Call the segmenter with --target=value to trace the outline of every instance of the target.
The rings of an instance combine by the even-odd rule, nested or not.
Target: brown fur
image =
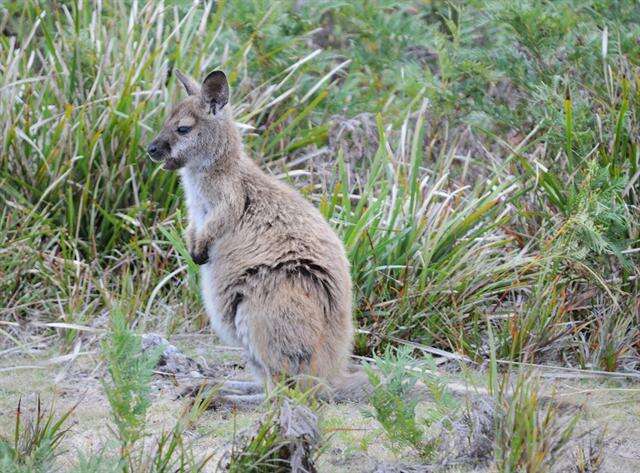
[[[336,385],[345,376],[353,339],[351,308],[352,293],[349,266],[342,243],[318,211],[296,191],[263,171],[244,154],[239,133],[229,112],[227,78],[220,72],[209,74],[201,86],[182,74],[177,74],[190,95],[175,107],[149,151],[152,158],[163,161],[167,170],[181,169],[190,220],[186,235],[188,247],[195,261],[201,264],[201,282],[204,302],[212,324],[223,340],[242,346],[257,377],[270,384],[279,379],[308,376]],[[180,126],[192,127],[186,134],[177,133]]]

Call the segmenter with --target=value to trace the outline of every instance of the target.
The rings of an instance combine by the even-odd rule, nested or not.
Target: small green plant
[[[369,414],[379,422],[393,448],[397,451],[409,447],[425,460],[432,459],[436,453],[440,440],[428,429],[439,424],[443,429],[448,426],[448,418],[457,404],[448,392],[444,384],[427,371],[435,368],[429,357],[423,366],[418,369],[409,347],[404,346],[396,349],[387,346],[382,356],[374,358],[375,368],[369,366],[365,368],[373,389],[370,401],[374,411]],[[416,412],[418,401],[415,390],[418,381],[421,381],[431,395],[433,405],[428,408],[423,419],[418,419]]]
[[[102,383],[111,408],[111,414],[116,427],[115,431],[120,445],[118,465],[119,471],[141,473],[200,472],[209,461],[211,456],[197,459],[189,446],[185,444],[183,434],[188,425],[198,417],[207,409],[210,399],[203,398],[200,392],[191,407],[176,423],[171,431],[164,431],[150,443],[139,441],[146,436],[146,415],[151,402],[149,394],[151,378],[160,354],[161,346],[154,350],[143,351],[140,337],[129,328],[121,308],[114,306],[111,312],[111,331],[108,337],[103,343],[103,351],[108,364],[110,380]],[[93,460],[104,466],[108,461],[100,462],[98,458],[89,458],[83,462],[91,466]]]
[[[416,420],[416,412],[417,400],[411,395],[418,379],[417,374],[408,368],[412,360],[409,350],[400,349],[395,352],[390,347],[385,350],[383,356],[374,358],[375,364],[380,373],[370,367],[366,367],[367,374],[374,389],[370,401],[374,410],[373,415],[383,428],[392,446],[398,449],[409,446],[420,452],[430,449],[432,446],[423,445],[423,432]]]
[[[102,384],[111,408],[111,414],[116,427],[116,432],[121,448],[121,457],[126,460],[130,457],[134,444],[145,435],[146,416],[150,401],[149,397],[151,376],[159,358],[160,352],[143,352],[140,338],[128,328],[124,314],[119,307],[114,306],[111,312],[111,332],[102,347],[107,362],[110,379]]]
[[[597,473],[601,471],[605,459],[606,439],[606,429],[602,428],[599,432],[588,434],[588,439],[583,445],[579,445],[574,454],[575,464],[573,471],[575,473]]]
[[[72,408],[60,415],[56,415],[54,403],[47,409],[42,407],[41,399],[38,395],[34,415],[25,419],[20,400],[16,409],[14,433],[12,438],[5,438],[0,436],[0,471],[10,473],[44,473],[52,471],[54,458],[61,453],[59,449],[61,442],[69,432],[70,428],[67,423],[75,407]]]

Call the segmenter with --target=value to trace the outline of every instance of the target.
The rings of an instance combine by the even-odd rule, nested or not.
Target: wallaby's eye
[[[180,126],[177,128],[177,132],[182,135],[184,135],[190,132],[192,128],[191,126]]]

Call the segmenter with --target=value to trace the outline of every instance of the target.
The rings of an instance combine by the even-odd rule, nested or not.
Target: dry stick
[[[80,356],[97,354],[99,351],[86,351],[82,352],[72,353],[56,357],[47,360],[41,364],[35,365],[19,365],[10,367],[0,368],[0,372],[6,372],[19,370],[24,369],[45,369],[52,365],[54,365],[70,361]]]

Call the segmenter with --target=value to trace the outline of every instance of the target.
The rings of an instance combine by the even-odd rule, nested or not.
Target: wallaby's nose
[[[164,159],[170,152],[170,147],[167,141],[160,139],[155,139],[148,145],[147,152],[153,162],[158,162]]]
[[[152,161],[157,162],[163,158],[163,154],[165,150],[162,142],[159,143],[158,140],[153,140],[150,144],[147,149],[148,154]]]

